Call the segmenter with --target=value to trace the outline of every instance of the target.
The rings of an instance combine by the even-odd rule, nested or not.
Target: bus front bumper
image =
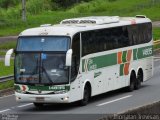
[[[26,102],[41,103],[68,103],[70,102],[69,98],[69,94],[68,93],[62,94],[43,95],[31,94],[26,94],[15,92],[16,100],[18,102]]]

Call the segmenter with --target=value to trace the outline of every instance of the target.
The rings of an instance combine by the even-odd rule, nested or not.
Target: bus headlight
[[[62,100],[67,101],[69,100],[69,97],[66,97]]]

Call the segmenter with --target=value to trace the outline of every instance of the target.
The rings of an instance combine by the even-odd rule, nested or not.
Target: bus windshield
[[[67,51],[67,50],[69,47],[69,42],[70,38],[69,37],[61,36],[51,36],[49,37],[20,37],[18,40],[17,51]]]
[[[16,83],[33,84],[64,84],[69,82],[68,71],[68,67],[65,66],[65,54],[60,54],[42,53],[19,53],[21,54],[16,54],[15,65],[15,73],[16,77],[15,81]]]
[[[69,83],[69,67],[65,67],[66,57],[66,53],[69,48],[69,42],[70,38],[68,37],[26,37],[22,38],[19,38],[15,57],[15,82],[21,84],[54,84],[65,84]]]

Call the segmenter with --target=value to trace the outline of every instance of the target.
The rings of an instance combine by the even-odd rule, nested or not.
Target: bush
[[[93,0],[51,0],[51,2],[57,4],[57,6],[63,8],[67,8],[74,5],[75,4],[82,2],[88,2]]]
[[[27,1],[26,5],[27,13],[32,14],[30,15],[34,15],[44,11],[52,9],[51,8],[51,4],[50,0],[31,0]]]
[[[0,0],[0,7],[2,8],[9,9],[7,8],[12,7],[18,4],[20,0]]]

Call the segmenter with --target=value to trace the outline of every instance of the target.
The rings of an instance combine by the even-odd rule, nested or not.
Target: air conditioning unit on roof
[[[120,20],[119,16],[95,16],[91,17],[84,17],[80,18],[66,19],[60,22],[60,24],[98,24],[96,25],[104,24],[115,23],[119,22],[119,18]]]

